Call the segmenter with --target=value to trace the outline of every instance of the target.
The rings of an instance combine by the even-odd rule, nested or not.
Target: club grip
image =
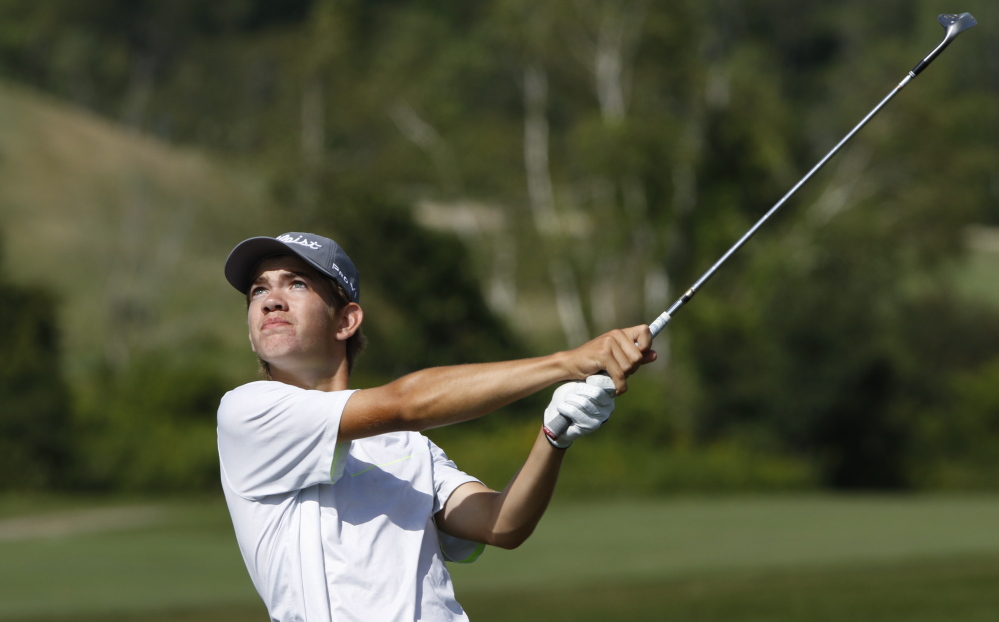
[[[544,426],[544,432],[553,441],[561,437],[568,429],[572,425],[572,421],[564,415],[560,414]],[[595,384],[599,386],[612,397],[616,394],[616,389],[609,375],[605,372],[602,372],[589,378],[599,378],[599,381],[591,381],[590,384]]]
[[[544,432],[551,440],[556,440],[562,436],[568,429],[571,424],[571,420],[567,417],[560,414],[550,422],[544,426]]]

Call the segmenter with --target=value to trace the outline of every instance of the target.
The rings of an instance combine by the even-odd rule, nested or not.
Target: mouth
[[[261,326],[261,330],[266,330],[270,328],[274,328],[282,326],[290,326],[290,322],[282,318],[273,317],[266,320]]]

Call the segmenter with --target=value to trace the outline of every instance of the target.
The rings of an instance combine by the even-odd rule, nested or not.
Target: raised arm
[[[546,509],[554,491],[565,450],[572,441],[561,439],[557,447],[541,431],[524,465],[502,492],[496,492],[477,482],[464,484],[453,492],[440,512],[435,517],[439,528],[450,535],[509,549],[519,546],[531,535]],[[573,439],[594,432],[609,417],[614,408],[613,398],[605,391],[604,377],[594,376],[585,383],[569,383],[558,388],[545,412],[545,422],[560,414],[572,420]]]
[[[651,349],[651,335],[647,326],[643,325],[607,333],[575,349],[542,357],[504,362],[432,368],[408,375],[381,387],[357,391],[348,402],[341,418],[338,439],[344,441],[395,431],[418,431],[478,418],[510,403],[561,381],[580,380],[603,371],[613,379],[618,395],[627,390],[626,378],[644,364],[654,361],[657,355]]]
[[[542,432],[538,436],[526,462],[502,492],[493,491],[479,482],[470,482],[459,487],[452,493],[443,510],[436,515],[437,525],[444,532],[457,537],[507,549],[516,548],[531,535],[544,513],[553,494],[565,450],[554,448]]]

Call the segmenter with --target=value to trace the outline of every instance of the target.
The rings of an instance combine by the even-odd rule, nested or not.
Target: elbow
[[[386,386],[391,387],[392,391],[387,397],[385,404],[385,410],[393,428],[400,431],[422,432],[434,427],[434,419],[433,415],[435,400],[429,399],[418,390],[419,386],[415,381],[407,376]]]
[[[533,527],[501,533],[493,533],[489,539],[488,544],[507,550],[514,550],[526,542],[534,530]]]
[[[511,551],[519,547],[527,539],[525,538],[521,539],[503,540],[494,546],[502,549]]]
[[[398,381],[384,387],[391,390],[385,392],[380,396],[378,424],[387,430],[396,431],[422,432],[429,428],[423,406],[408,393],[406,384]]]
[[[393,429],[400,431],[417,432],[423,432],[433,427],[429,422],[428,418],[423,415],[421,411],[411,408],[407,408],[400,405],[400,409],[396,409],[392,424]]]

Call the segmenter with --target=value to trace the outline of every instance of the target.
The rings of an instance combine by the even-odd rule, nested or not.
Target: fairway
[[[490,549],[476,564],[452,567],[459,598],[473,620],[908,620],[994,620],[999,603],[999,497],[855,497],[803,496],[799,497],[737,497],[555,504],[529,543],[513,552]],[[0,620],[262,620],[267,619],[242,565],[223,503],[211,500],[92,508],[49,503],[15,509],[0,502]]]

